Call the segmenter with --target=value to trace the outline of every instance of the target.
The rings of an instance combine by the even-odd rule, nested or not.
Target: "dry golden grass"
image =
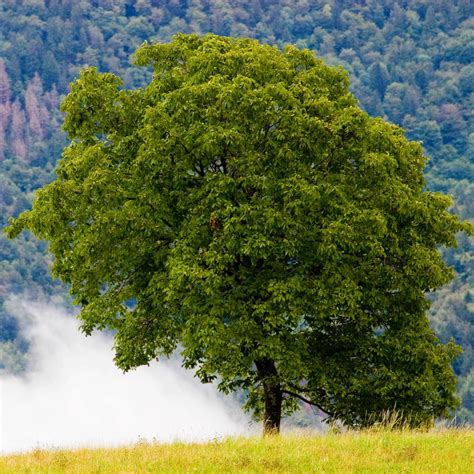
[[[206,473],[385,473],[474,474],[474,431],[466,429],[447,429],[429,432],[374,430],[360,433],[352,432],[341,434],[313,435],[291,435],[269,438],[235,438],[201,444],[152,444],[140,443],[136,445],[114,449],[98,449],[58,450],[54,451],[38,450],[25,454],[0,457],[0,473]]]

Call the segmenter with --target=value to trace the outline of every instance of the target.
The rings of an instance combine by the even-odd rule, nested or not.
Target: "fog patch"
[[[78,329],[78,321],[63,309],[49,305],[13,300],[9,303],[19,318],[23,334],[30,343],[31,367],[23,376],[0,375],[0,452],[24,451],[38,447],[45,448],[90,446],[111,446],[136,442],[142,440],[169,442],[174,440],[197,441],[249,433],[249,424],[236,401],[223,398],[212,385],[204,385],[194,378],[192,372],[182,369],[178,360],[161,361],[125,374],[113,364],[112,337],[101,332],[86,338]]]

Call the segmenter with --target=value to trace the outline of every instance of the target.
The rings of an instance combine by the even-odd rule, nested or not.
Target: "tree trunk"
[[[255,361],[259,377],[262,382],[264,390],[264,399],[265,405],[263,423],[263,432],[264,436],[279,434],[280,430],[282,398],[282,393],[281,386],[278,379],[278,374],[273,361],[269,359],[266,358]]]

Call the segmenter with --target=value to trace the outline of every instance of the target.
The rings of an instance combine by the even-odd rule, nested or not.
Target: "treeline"
[[[474,216],[474,4],[471,0],[235,0],[41,0],[3,0],[0,5],[0,220],[3,225],[9,217],[28,207],[34,190],[49,181],[66,140],[60,131],[61,118],[57,105],[82,66],[86,64],[124,76],[127,87],[140,86],[150,73],[130,66],[130,56],[142,41],[168,40],[176,32],[212,32],[223,35],[248,36],[280,46],[290,42],[314,50],[329,63],[341,65],[350,72],[353,93],[370,115],[379,115],[404,127],[410,139],[421,140],[430,159],[427,170],[427,183],[430,188],[453,194],[456,200],[454,211],[471,220]],[[433,296],[432,317],[434,327],[443,341],[452,337],[464,347],[464,353],[454,368],[461,377],[460,392],[463,397],[463,408],[459,413],[460,419],[474,421],[473,322],[473,249],[471,240],[462,237],[457,251],[446,252],[445,256],[458,272],[458,280]],[[50,278],[44,245],[25,235],[19,243],[0,238],[0,306],[10,294],[27,292],[36,298],[64,291]],[[0,315],[0,363],[11,370],[21,368],[26,345],[18,338],[18,325],[10,310],[3,305]]]

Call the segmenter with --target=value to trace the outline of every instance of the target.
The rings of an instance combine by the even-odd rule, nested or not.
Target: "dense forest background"
[[[281,45],[291,43],[312,49],[328,63],[342,65],[350,74],[353,92],[367,113],[383,117],[404,127],[410,139],[421,141],[430,160],[426,170],[427,185],[430,189],[450,193],[456,198],[453,211],[468,219],[474,219],[474,3],[470,0],[79,0],[1,0],[0,5],[0,226],[4,226],[10,217],[29,207],[34,190],[53,179],[55,165],[66,142],[61,126],[60,102],[82,66],[89,65],[121,75],[128,87],[141,86],[151,72],[131,67],[130,55],[144,41],[168,40],[176,32],[191,32],[253,37],[267,43]],[[0,370],[12,372],[21,371],[27,362],[28,345],[19,334],[18,323],[6,301],[13,294],[27,295],[37,300],[46,299],[67,300],[67,290],[51,279],[45,245],[26,235],[12,242],[1,235],[0,240]],[[442,341],[453,338],[465,351],[455,364],[463,406],[457,412],[458,421],[474,423],[474,326],[473,245],[466,236],[460,236],[458,249],[444,252],[445,258],[457,270],[457,280],[432,296],[431,322]]]

